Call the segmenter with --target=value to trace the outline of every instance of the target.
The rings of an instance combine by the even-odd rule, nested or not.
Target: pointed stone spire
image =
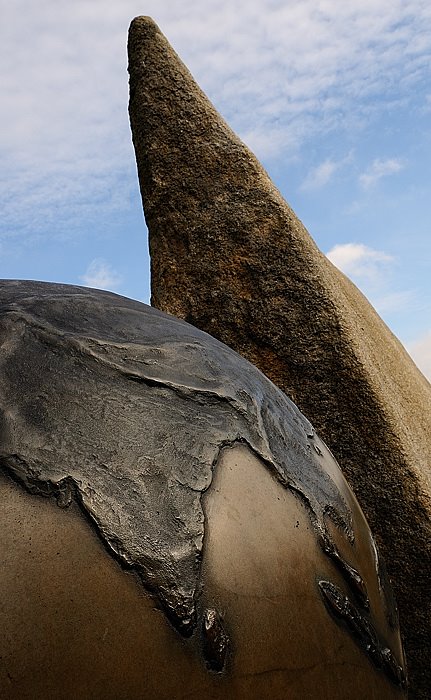
[[[402,347],[357,288],[324,257],[256,159],[220,117],[152,20],[141,16],[132,22],[129,37],[130,115],[144,209],[150,237],[152,302],[156,307],[184,319],[222,340],[254,363],[298,404],[330,446],[354,489],[381,547],[396,591],[414,698],[425,697],[431,686],[431,531],[430,522],[431,472],[431,388]]]

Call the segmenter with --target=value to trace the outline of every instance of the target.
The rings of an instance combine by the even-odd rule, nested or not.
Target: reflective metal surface
[[[0,588],[3,594],[0,623],[3,630],[1,680],[10,697],[76,697],[77,687],[88,697],[233,697],[311,697],[317,681],[324,697],[382,698],[402,697],[405,678],[394,605],[366,522],[332,455],[294,404],[249,363],[206,334],[146,306],[108,293],[41,283],[4,282],[0,284],[0,398],[1,420],[0,465],[4,475],[0,529],[2,533]]]

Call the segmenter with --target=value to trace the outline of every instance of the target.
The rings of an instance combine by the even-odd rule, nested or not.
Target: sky
[[[128,118],[127,29],[133,16],[151,15],[222,115],[262,162],[268,173],[325,254],[359,286],[426,375],[431,379],[431,3],[427,0],[191,0],[73,0],[0,0],[0,75],[2,90],[0,117],[0,278],[44,280],[103,288],[149,302],[149,265],[147,233],[143,216]]]

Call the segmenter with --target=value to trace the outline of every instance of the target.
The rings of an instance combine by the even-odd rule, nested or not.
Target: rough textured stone
[[[217,337],[254,363],[295,401],[316,426],[336,456],[357,495],[386,558],[396,592],[411,679],[411,697],[428,698],[431,685],[431,525],[430,424],[431,388],[404,350],[357,288],[325,258],[251,153],[222,120],[152,20],[144,17],[134,19],[129,34],[130,116],[145,214],[150,236],[152,304],[190,322]]]
[[[0,281],[0,684],[3,700],[91,698],[166,700],[170,698],[263,698],[302,700],[320,687],[322,698],[392,700],[405,698],[405,675],[396,611],[388,582],[362,511],[330,452],[295,405],[257,369],[222,343],[186,323],[143,304],[106,292],[35,282]],[[156,606],[160,606],[176,629],[169,625]],[[129,571],[123,573],[108,552]],[[139,588],[136,573],[146,588]]]

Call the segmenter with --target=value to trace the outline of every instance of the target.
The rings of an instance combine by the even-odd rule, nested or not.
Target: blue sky
[[[127,113],[128,85],[126,47],[128,24],[135,15],[146,14],[154,18],[220,112],[256,154],[320,247],[361,288],[425,373],[431,378],[431,167],[431,5],[428,0],[246,0],[147,0],[91,0],[18,0],[3,2],[0,27],[2,102],[0,117],[0,148],[3,167],[0,174],[0,277],[38,279],[106,288],[147,302],[149,297],[149,266],[147,243]]]

